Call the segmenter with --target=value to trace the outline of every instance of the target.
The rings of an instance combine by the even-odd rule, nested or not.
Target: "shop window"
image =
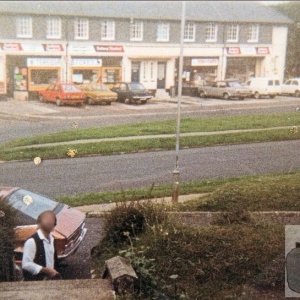
[[[268,86],[273,86],[273,80],[269,80],[268,82]]]
[[[184,32],[184,41],[188,42],[192,42],[195,41],[195,24],[191,22],[187,22],[185,25]]]
[[[229,26],[228,24],[227,31],[227,42],[238,42],[239,28],[240,27],[236,24],[230,24]]]
[[[104,83],[114,83],[120,81],[121,74],[120,73],[121,69],[119,68],[105,68],[103,71],[103,79],[102,79]]]
[[[159,23],[157,26],[157,41],[165,42],[169,41],[169,24],[165,23]]]
[[[30,81],[31,79],[30,85],[46,85],[54,82],[57,81],[58,77],[58,72],[57,70],[35,69],[36,70],[31,70],[30,77]]]
[[[217,40],[217,25],[213,23],[209,23],[206,27],[205,32],[205,41],[208,42],[216,42]]]
[[[115,38],[115,23],[114,21],[106,20],[101,22],[101,39],[104,40],[114,40]]]
[[[52,17],[47,19],[47,38],[50,39],[60,39],[61,37],[61,19],[58,17]]]
[[[143,39],[143,22],[139,21],[135,21],[130,24],[130,40],[133,41],[142,41]]]
[[[80,18],[75,20],[74,25],[75,39],[82,40],[87,40],[89,37],[89,23],[88,19],[84,19]]]
[[[254,24],[255,25],[251,24],[253,25],[249,25],[248,30],[248,42],[258,42],[259,34],[259,26]]]
[[[23,16],[17,18],[17,37],[22,38],[32,38],[32,18],[29,16]]]
[[[99,71],[95,69],[73,69],[72,80],[73,83],[82,84],[82,83],[84,84],[88,83],[95,82],[99,79]]]

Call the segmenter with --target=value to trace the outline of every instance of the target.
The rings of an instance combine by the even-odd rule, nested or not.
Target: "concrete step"
[[[48,299],[46,300],[77,299],[88,299],[107,300],[116,299],[110,283],[108,280],[98,279],[87,279],[85,280],[56,280],[17,282],[6,282],[0,283],[0,299],[29,300],[41,300]]]

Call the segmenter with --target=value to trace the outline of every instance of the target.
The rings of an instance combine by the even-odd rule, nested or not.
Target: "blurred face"
[[[42,215],[39,225],[42,230],[49,233],[54,229],[55,225],[55,217],[54,213],[50,213],[50,212]]]

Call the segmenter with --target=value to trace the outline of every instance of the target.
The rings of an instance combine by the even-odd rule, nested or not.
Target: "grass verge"
[[[175,137],[173,138],[162,138],[146,139],[126,141],[101,142],[97,143],[75,144],[44,147],[37,148],[15,149],[5,145],[0,148],[0,160],[6,161],[13,160],[17,160],[32,159],[37,156],[41,157],[43,159],[63,158],[67,157],[68,148],[76,149],[79,157],[94,155],[106,155],[132,153],[141,151],[170,150],[174,149],[175,141]],[[225,134],[194,137],[180,137],[181,148],[205,147],[209,146],[235,144],[239,144],[259,142],[293,140],[300,139],[300,131],[291,132],[289,129],[281,129],[277,130],[268,130],[257,132],[249,132]]]
[[[284,174],[273,174],[258,176],[247,176],[223,179],[207,180],[187,182],[183,182],[180,187],[180,194],[184,195],[186,194],[209,193],[216,192],[214,195],[221,194],[223,190],[227,190],[231,193],[242,188],[244,192],[243,197],[245,198],[249,196],[253,197],[251,193],[255,193],[257,189],[252,187],[255,185],[259,188],[258,192],[264,191],[264,201],[268,201],[270,195],[265,193],[267,191],[272,192],[274,186],[283,186],[280,194],[276,194],[277,200],[283,193],[288,192],[282,196],[286,199],[292,190],[294,196],[293,200],[298,206],[297,194],[295,194],[300,181],[300,172],[294,172],[296,173]],[[106,192],[80,194],[73,196],[62,196],[58,198],[58,200],[71,206],[77,206],[115,202],[120,202],[134,200],[168,197],[172,194],[172,185],[160,185],[147,188],[122,190],[113,192],[112,191]],[[192,201],[187,204],[182,204],[177,207],[183,210],[195,210],[199,209],[201,203],[209,198],[201,198],[201,201]],[[225,205],[229,210],[231,203],[227,202],[227,204],[223,204],[222,208],[220,204],[214,204],[214,210],[224,209]],[[284,206],[287,203],[282,203],[282,209],[288,209],[288,207]],[[294,205],[290,205],[290,210],[295,209]],[[248,200],[244,203],[248,203],[252,200]]]
[[[44,135],[40,135],[28,138],[24,138],[13,141],[6,144],[7,147],[12,147],[50,143],[70,141],[86,139],[107,138],[133,136],[164,134],[171,134],[175,132],[176,125],[175,120],[169,120],[167,121],[161,121],[140,123],[136,124],[122,125],[100,128],[77,129]],[[228,116],[193,118],[185,118],[181,120],[181,132],[199,132],[220,131],[241,129],[258,128],[266,128],[284,126],[295,126],[300,124],[299,112],[293,112],[291,113],[281,113],[265,115]]]

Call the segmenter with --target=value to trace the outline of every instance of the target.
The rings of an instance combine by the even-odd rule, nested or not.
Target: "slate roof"
[[[181,14],[181,1],[0,1],[0,13],[33,14],[58,15],[93,17],[120,18],[158,19],[167,20],[180,20]],[[292,22],[289,18],[271,7],[263,5],[255,1],[186,1],[186,19],[192,21],[208,21],[231,22],[247,22],[270,23],[282,23],[287,24]]]

